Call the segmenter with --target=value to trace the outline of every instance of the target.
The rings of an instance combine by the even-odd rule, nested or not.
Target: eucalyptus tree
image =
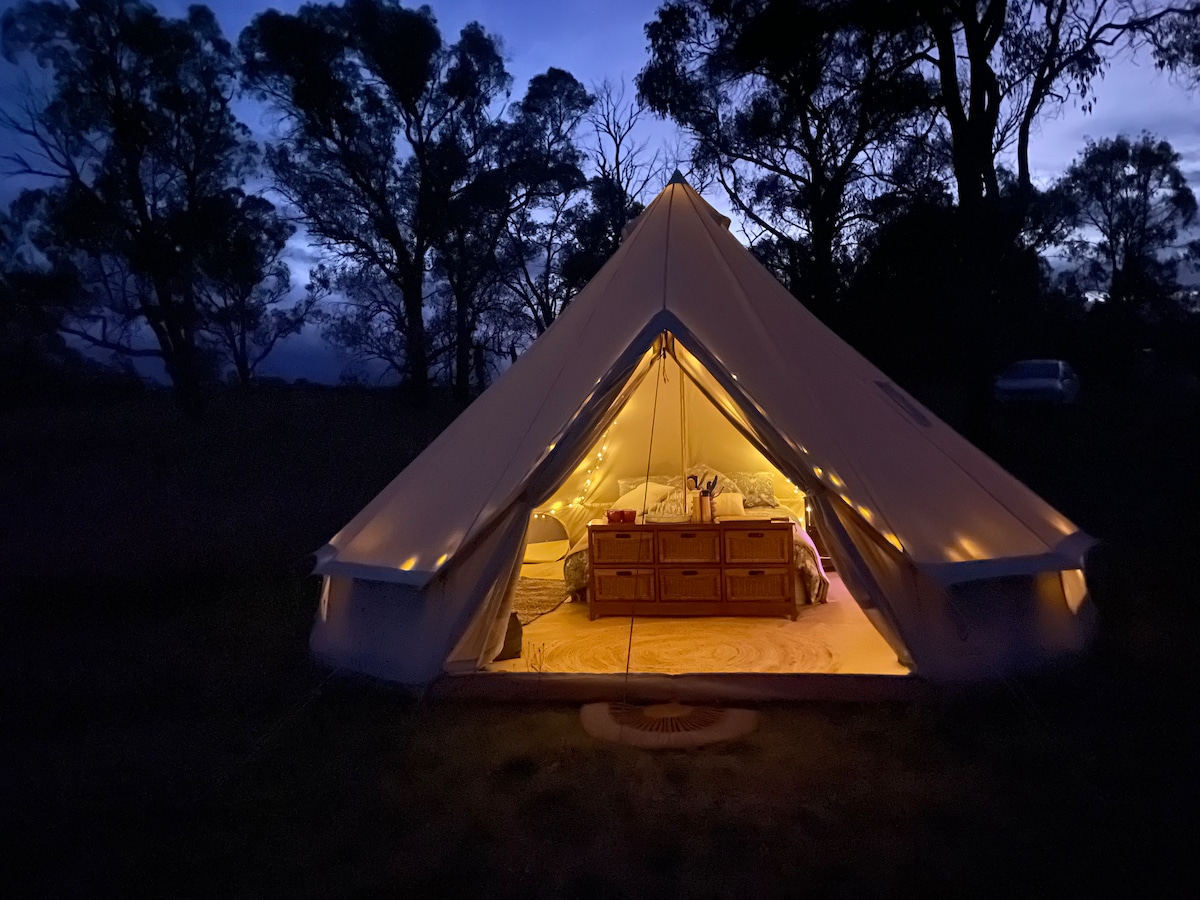
[[[1076,230],[1069,243],[1072,254],[1096,286],[1107,288],[1113,302],[1137,306],[1151,304],[1175,291],[1177,269],[1185,247],[1179,245],[1182,233],[1197,219],[1197,200],[1181,168],[1182,156],[1167,142],[1145,132],[1135,140],[1125,135],[1089,142],[1059,183],[1061,191],[1072,200],[1076,213]]]
[[[41,252],[78,272],[86,300],[73,333],[93,345],[128,354],[159,355],[186,409],[199,410],[202,384],[215,373],[203,333],[205,321],[197,291],[199,261],[219,236],[238,227],[241,207],[229,200],[255,171],[255,148],[230,108],[239,59],[206,6],[192,6],[183,19],[167,19],[141,0],[79,0],[75,3],[27,0],[6,11],[2,21],[3,51],[10,62],[31,56],[43,70],[45,86],[31,87],[4,113],[3,124],[16,133],[19,147],[7,157],[10,173],[47,180]],[[147,329],[155,336],[155,349],[136,348],[135,337]]]
[[[497,42],[477,22],[466,25],[453,45],[445,43],[430,8],[408,9],[388,0],[349,0],[344,4],[304,5],[294,15],[270,9],[257,15],[240,37],[246,86],[278,115],[281,133],[266,155],[277,186],[297,212],[309,236],[359,284],[380,283],[367,291],[372,302],[348,307],[344,313],[357,320],[330,331],[335,335],[398,333],[392,349],[402,351],[403,376],[419,394],[429,383],[430,352],[425,325],[430,268],[464,152],[463,135],[479,129],[510,85]]]
[[[651,109],[676,121],[691,137],[694,166],[713,174],[761,237],[786,245],[799,245],[804,274],[789,286],[816,312],[828,315],[839,293],[843,269],[866,215],[867,202],[876,190],[876,176],[907,133],[928,122],[932,101],[931,87],[918,66],[926,49],[925,36],[915,12],[900,5],[862,0],[783,2],[772,0],[676,0],[661,7],[647,29],[651,58],[636,80],[640,94]]]
[[[910,3],[931,38],[926,60],[935,67],[940,85],[940,107],[951,134],[959,204],[970,212],[985,202],[996,206],[1004,190],[997,172],[997,156],[1011,148],[1016,158],[1016,190],[1010,193],[1019,219],[1034,196],[1029,154],[1031,138],[1041,118],[1072,99],[1088,112],[1094,105],[1093,83],[1104,76],[1115,58],[1151,44],[1162,44],[1165,34],[1194,22],[1200,10],[1195,2],[1173,4],[1151,0],[903,0]]]
[[[225,198],[231,208],[222,211],[223,219],[233,227],[217,230],[199,255],[197,297],[204,316],[204,331],[221,358],[230,365],[239,385],[249,387],[260,365],[281,340],[298,333],[309,319],[317,298],[308,293],[293,301],[290,267],[282,255],[296,228],[278,215],[274,205],[259,195],[236,193]]]
[[[574,225],[586,185],[584,153],[577,142],[580,126],[598,99],[566,70],[552,68],[531,80],[524,98],[515,105],[504,132],[502,153],[512,190],[503,245],[504,266],[502,273],[503,292],[513,303],[502,315],[527,323],[528,331],[535,337],[551,325],[571,295],[562,277],[562,263],[574,240]],[[515,332],[506,335],[512,353],[522,337]]]
[[[509,107],[507,117],[495,124],[490,152],[482,156],[464,186],[447,207],[451,217],[438,252],[448,285],[468,303],[456,303],[456,387],[460,397],[466,396],[468,375],[473,374],[477,389],[485,386],[489,369],[498,357],[511,358],[531,335],[547,328],[559,309],[558,255],[568,235],[562,230],[564,218],[585,182],[575,135],[579,122],[594,100],[580,82],[566,70],[552,68],[531,78],[523,97]]]
[[[586,136],[583,141],[590,174],[586,195],[571,215],[572,241],[563,257],[561,270],[564,290],[569,298],[588,283],[619,247],[626,226],[643,211],[645,202],[665,185],[670,173],[663,148],[652,149],[644,128],[651,111],[639,96],[627,98],[625,84],[604,81],[595,87],[597,102],[586,118]]]
[[[45,197],[44,192],[29,190],[13,201],[7,213],[0,211],[0,378],[7,384],[20,383],[23,372],[25,378],[68,353],[59,327],[71,313],[78,297],[78,285],[73,271],[65,267],[47,265],[33,245],[33,233],[44,226],[39,208]]]

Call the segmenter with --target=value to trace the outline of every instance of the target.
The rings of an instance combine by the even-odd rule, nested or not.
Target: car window
[[[1059,361],[1033,360],[1027,360],[1012,364],[1003,372],[1003,377],[1014,378],[1059,378]]]

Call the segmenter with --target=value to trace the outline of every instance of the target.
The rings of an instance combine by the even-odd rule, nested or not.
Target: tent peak
[[[679,169],[675,169],[667,185],[676,184],[681,184],[686,185],[687,183],[683,175]]]

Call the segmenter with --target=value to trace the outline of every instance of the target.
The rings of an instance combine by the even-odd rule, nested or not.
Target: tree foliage
[[[1094,102],[1092,83],[1105,74],[1115,55],[1136,49],[1171,27],[1196,15],[1196,3],[1174,4],[1145,0],[964,0],[915,0],[914,7],[932,37],[928,60],[935,66],[941,86],[941,107],[952,136],[953,162],[960,204],[971,210],[983,202],[1000,203],[1002,188],[995,161],[1001,152],[1014,148],[1017,163],[1015,200],[1019,217],[1033,192],[1029,155],[1030,139],[1040,119],[1050,110],[1074,98],[1087,111]]]
[[[471,374],[481,389],[486,384],[486,355],[499,355],[523,340],[518,322],[531,314],[534,322],[551,322],[558,308],[555,304],[557,231],[563,212],[585,183],[580,152],[574,141],[575,130],[594,100],[581,83],[565,70],[553,68],[532,78],[522,99],[510,107],[508,119],[497,122],[491,132],[492,146],[479,155],[475,167],[448,206],[447,226],[438,244],[438,268],[454,297],[455,386],[460,399],[466,399]]]
[[[296,228],[278,216],[274,206],[263,197],[234,192],[224,198],[233,207],[222,214],[230,229],[217,233],[202,249],[198,262],[197,297],[205,324],[203,329],[214,347],[231,366],[240,386],[249,386],[261,365],[279,341],[299,332],[308,320],[317,299],[311,293],[289,304],[292,287],[290,269],[282,254]]]
[[[932,106],[929,86],[917,66],[924,47],[915,16],[892,3],[804,2],[680,0],[662,6],[647,28],[651,58],[637,78],[639,92],[651,109],[676,121],[691,136],[694,165],[714,174],[737,206],[764,235],[780,244],[798,243],[804,266],[791,286],[816,312],[827,312],[838,293],[841,269],[847,263],[877,184],[876,176],[889,168],[889,158]]]
[[[309,235],[355,278],[377,279],[388,288],[374,293],[373,309],[386,296],[390,305],[380,311],[403,336],[403,373],[418,393],[428,384],[430,359],[424,316],[430,255],[443,234],[452,196],[461,187],[487,128],[492,105],[510,86],[497,43],[477,22],[465,26],[455,44],[445,44],[430,8],[408,9],[387,0],[350,0],[344,5],[306,5],[293,15],[271,10],[258,14],[241,36],[245,84],[279,114],[284,134],[267,154],[278,188],[298,211]]]
[[[1072,253],[1094,285],[1107,288],[1112,302],[1145,307],[1162,302],[1175,288],[1181,248],[1176,246],[1181,234],[1197,217],[1197,201],[1180,167],[1181,155],[1167,142],[1145,133],[1135,140],[1125,136],[1088,142],[1080,157],[1070,166],[1059,187],[1072,200],[1076,213],[1076,230],[1070,242]]]
[[[255,148],[230,108],[239,62],[209,9],[195,5],[183,19],[167,19],[141,0],[81,0],[76,4],[26,0],[3,15],[3,51],[10,62],[27,53],[49,74],[46,94],[28,90],[17,108],[6,111],[3,122],[21,138],[21,147],[7,158],[13,173],[47,178],[54,185],[44,196],[45,227],[38,232],[39,250],[56,266],[75,270],[88,300],[73,334],[90,343],[124,353],[160,356],[186,408],[199,409],[202,385],[214,372],[213,355],[204,338],[207,321],[198,288],[203,259],[213,257],[213,243],[245,226],[241,187],[255,170]],[[157,343],[153,350],[135,348],[132,338],[147,328]]]

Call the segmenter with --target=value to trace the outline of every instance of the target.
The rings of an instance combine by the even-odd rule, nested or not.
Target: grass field
[[[0,412],[0,570],[4,572],[2,799],[7,878],[20,895],[364,895],[517,897],[1064,896],[1194,894],[1196,699],[1189,680],[1199,633],[1194,581],[1200,438],[1194,398],[1135,389],[1093,393],[1067,415],[998,415],[984,449],[1112,548],[1097,564],[1102,637],[1084,666],[922,706],[797,704],[764,706],[761,729],[742,742],[694,751],[651,753],[596,743],[582,733],[575,708],[431,703],[385,687],[329,678],[307,658],[306,640],[317,597],[307,558],[448,421],[448,411],[419,415],[373,393],[285,392],[219,400],[203,423],[183,422],[163,397],[125,404]]]

